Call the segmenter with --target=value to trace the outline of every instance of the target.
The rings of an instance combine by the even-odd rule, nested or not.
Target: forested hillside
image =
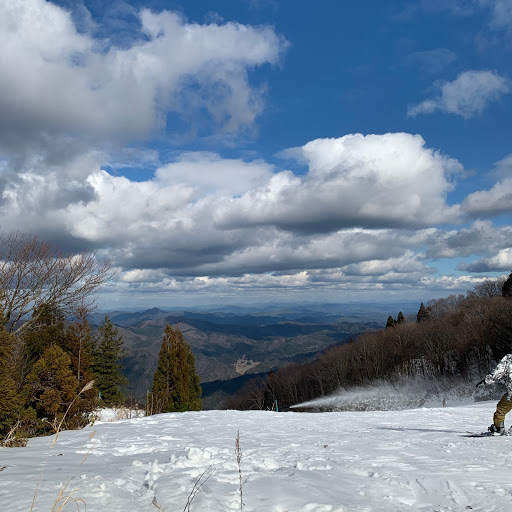
[[[302,365],[292,364],[246,383],[242,390],[226,404],[229,408],[260,409],[270,407],[276,400],[281,407],[286,407],[330,394],[342,388],[368,385],[376,381],[403,384],[407,379],[420,377],[426,380],[450,379],[454,382],[472,383],[480,380],[499,359],[512,350],[512,300],[510,286],[512,275],[508,280],[486,281],[467,294],[432,300],[425,306],[421,304],[415,321],[395,320],[392,316],[386,327],[377,331],[363,333],[351,343],[326,350],[315,361]]]
[[[311,361],[327,348],[344,343],[363,331],[377,329],[384,314],[368,312],[368,318],[360,319],[361,312],[343,313],[343,306],[338,305],[336,309],[322,306],[257,313],[196,312],[192,311],[165,312],[157,308],[135,313],[119,312],[109,312],[113,320],[123,337],[126,354],[124,361],[125,373],[130,383],[130,392],[137,400],[145,399],[146,392],[151,386],[165,325],[178,326],[194,354],[196,362],[196,369],[203,385],[211,382],[213,386],[206,386],[205,407],[212,408],[219,406],[221,396],[228,396],[223,391],[216,397],[210,397],[223,386],[223,382],[233,380],[228,395],[236,392],[241,383],[239,378],[272,370],[292,362]]]

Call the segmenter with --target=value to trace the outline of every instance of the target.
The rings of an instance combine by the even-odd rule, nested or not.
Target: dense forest
[[[400,311],[395,320],[391,314],[384,329],[376,331],[363,333],[349,343],[331,348],[323,353],[314,361],[304,365],[290,364],[250,381],[233,397],[226,403],[226,408],[249,409],[266,409],[277,403],[284,408],[333,393],[341,388],[368,385],[378,380],[399,384],[412,377],[421,377],[432,380],[444,377],[466,382],[475,382],[488,372],[489,368],[512,349],[512,273],[507,279],[486,280],[464,295],[452,295],[448,297],[429,301],[426,306],[422,303],[415,318],[408,321]]]

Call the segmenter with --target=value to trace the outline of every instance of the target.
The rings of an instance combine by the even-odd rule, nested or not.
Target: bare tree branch
[[[42,304],[57,306],[65,314],[69,314],[79,307],[92,308],[94,304],[93,293],[102,285],[109,281],[114,275],[110,261],[98,262],[95,253],[84,253],[73,255],[66,255],[54,247],[35,236],[31,236],[18,232],[12,232],[7,234],[0,234],[0,305],[8,322],[9,331],[18,334],[28,330],[37,323]]]

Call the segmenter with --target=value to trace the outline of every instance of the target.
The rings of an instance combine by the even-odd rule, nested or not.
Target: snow
[[[413,379],[409,378],[397,384],[392,384],[383,381],[362,387],[355,386],[348,389],[341,388],[334,394],[292,406],[292,409],[298,408],[313,411],[381,410],[399,410],[423,407],[432,407],[441,406],[443,402],[452,406],[474,403],[476,401],[483,401],[486,394],[490,391],[490,396],[496,395],[496,388],[476,390],[473,384],[439,378],[434,381],[417,377]],[[501,387],[497,391],[502,393],[504,391]]]
[[[334,412],[313,414],[290,412],[250,411],[211,411],[167,414],[109,422],[99,422],[80,431],[62,431],[52,447],[53,437],[31,439],[26,448],[0,448],[0,510],[29,512],[36,488],[34,511],[50,511],[62,488],[64,497],[72,492],[76,502],[69,502],[65,509],[94,511],[125,512],[156,511],[224,512],[240,510],[239,471],[235,449],[237,430],[240,436],[243,512],[344,512],[349,511],[414,512],[512,511],[512,480],[509,473],[512,460],[512,437],[469,438],[465,431],[484,431],[491,422],[496,402],[483,402],[465,406],[397,411]],[[198,491],[187,509],[187,501],[194,490]]]

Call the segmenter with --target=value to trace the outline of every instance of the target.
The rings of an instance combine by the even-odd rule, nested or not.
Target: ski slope
[[[0,510],[29,512],[36,488],[34,511],[51,511],[60,489],[68,483],[64,495],[72,494],[77,501],[68,503],[63,510],[85,510],[85,502],[88,512],[134,512],[163,510],[167,512],[223,512],[240,510],[239,471],[235,449],[238,428],[240,433],[243,512],[338,512],[352,511],[409,512],[512,511],[512,437],[468,438],[465,431],[483,431],[491,422],[495,401],[467,406],[379,412],[350,412],[322,413],[209,411],[162,415],[114,422],[98,423],[81,431],[61,432],[56,443],[52,446],[53,437],[32,439],[26,448],[0,448]],[[187,502],[194,485],[203,482],[188,509]]]

